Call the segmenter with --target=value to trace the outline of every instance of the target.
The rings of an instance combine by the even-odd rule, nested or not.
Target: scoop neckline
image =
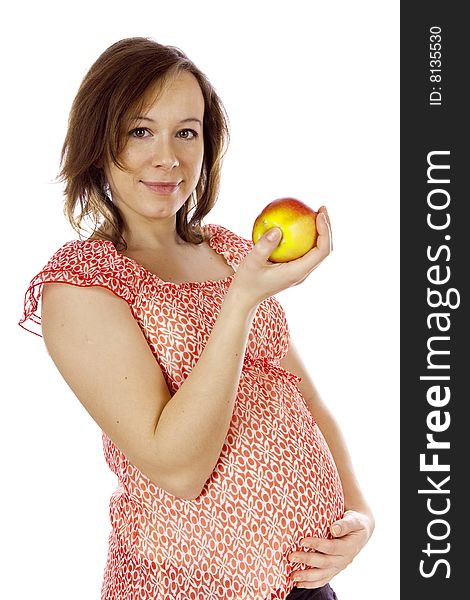
[[[202,226],[203,231],[209,231],[210,235],[209,239],[207,241],[211,249],[215,251],[219,255],[223,256],[226,263],[234,272],[222,279],[209,279],[201,281],[190,281],[178,282],[166,281],[162,279],[156,274],[148,270],[135,260],[119,252],[111,240],[88,240],[94,242],[101,242],[107,244],[109,244],[114,255],[123,260],[128,262],[141,271],[148,278],[156,279],[160,286],[161,285],[176,287],[198,287],[206,285],[223,284],[230,281],[235,276],[235,270],[233,266],[222,253],[218,251],[217,247],[212,244],[212,241],[217,232],[217,227],[211,224],[207,224]]]

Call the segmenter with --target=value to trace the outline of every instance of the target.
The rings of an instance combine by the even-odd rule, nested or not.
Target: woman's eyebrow
[[[189,117],[184,119],[183,119],[178,123],[197,122],[202,127],[202,123],[200,119],[193,117]],[[148,117],[144,116],[138,116],[133,120],[140,120],[149,121],[153,123],[155,121],[154,120]]]

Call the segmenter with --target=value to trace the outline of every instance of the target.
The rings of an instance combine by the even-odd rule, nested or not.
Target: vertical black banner
[[[470,234],[467,215],[470,196],[466,181],[470,166],[468,145],[470,117],[466,93],[470,63],[468,19],[462,14],[466,3],[425,1],[401,3],[401,106],[401,414],[401,533],[401,598],[445,599],[469,596],[466,574],[470,573],[467,559],[468,517],[468,466],[470,431],[467,420],[469,397],[467,380],[470,376],[469,321]]]

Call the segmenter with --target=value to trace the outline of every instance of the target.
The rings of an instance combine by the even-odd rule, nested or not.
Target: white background
[[[277,295],[286,310],[293,338],[324,397],[344,431],[361,484],[378,521],[373,538],[352,564],[332,581],[340,600],[396,600],[399,595],[399,363],[398,359],[399,283],[399,3],[388,1],[221,2],[202,0],[107,2],[83,0],[79,3],[24,2],[2,14],[2,257],[2,390],[1,445],[2,467],[2,596],[15,599],[81,600],[99,598],[109,530],[108,501],[117,483],[102,455],[100,430],[68,389],[49,358],[41,339],[18,328],[26,286],[57,248],[75,236],[62,214],[62,188],[54,182],[71,102],[87,69],[108,46],[123,37],[142,36],[180,47],[208,75],[224,101],[231,120],[232,141],[225,163],[220,200],[205,222],[221,224],[249,239],[254,219],[267,203],[281,196],[295,196],[316,209],[324,203],[329,209],[334,233],[334,252],[303,284]]]

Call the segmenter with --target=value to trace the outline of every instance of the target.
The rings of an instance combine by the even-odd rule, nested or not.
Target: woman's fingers
[[[315,247],[298,259],[282,264],[282,267],[288,272],[290,272],[290,277],[297,283],[301,283],[330,253],[332,249],[331,238],[331,230],[328,217],[325,212],[320,210],[317,215],[316,224],[318,235]]]
[[[309,588],[321,587],[330,581],[334,575],[341,571],[344,567],[343,562],[343,558],[340,554],[336,554],[339,550],[332,540],[320,540],[323,542],[333,542],[333,544],[324,545],[320,544],[314,544],[318,549],[321,545],[323,551],[313,551],[307,552],[297,551],[288,556],[291,562],[300,564],[305,567],[300,570],[294,571],[291,575],[291,579],[295,582],[298,587]]]
[[[271,263],[268,258],[279,244],[282,237],[282,232],[279,227],[273,227],[256,242],[252,250],[243,260],[240,264],[232,285],[241,288],[248,299],[252,298],[252,303],[256,304],[267,297],[275,294],[282,290],[299,284],[305,280],[310,274],[324,259],[331,251],[331,230],[328,215],[325,207],[321,207],[317,213],[316,224],[318,236],[316,246],[300,258],[284,263]]]
[[[323,554],[319,552],[296,552],[292,555],[291,561],[297,563],[301,563],[309,567],[323,568],[327,568],[332,566],[332,555]]]
[[[278,227],[273,227],[266,232],[256,243],[252,253],[256,258],[260,266],[264,266],[269,257],[282,239],[282,230]]]
[[[354,511],[350,510],[345,512],[342,518],[336,521],[331,525],[330,530],[333,536],[336,538],[344,536],[349,533],[355,532],[365,528],[366,525],[364,524],[363,515]]]
[[[316,224],[318,235],[317,244],[317,248],[319,244],[322,246],[322,250],[328,255],[333,249],[333,244],[331,226],[330,220],[327,212],[326,207],[322,206],[319,210],[317,215]]]

